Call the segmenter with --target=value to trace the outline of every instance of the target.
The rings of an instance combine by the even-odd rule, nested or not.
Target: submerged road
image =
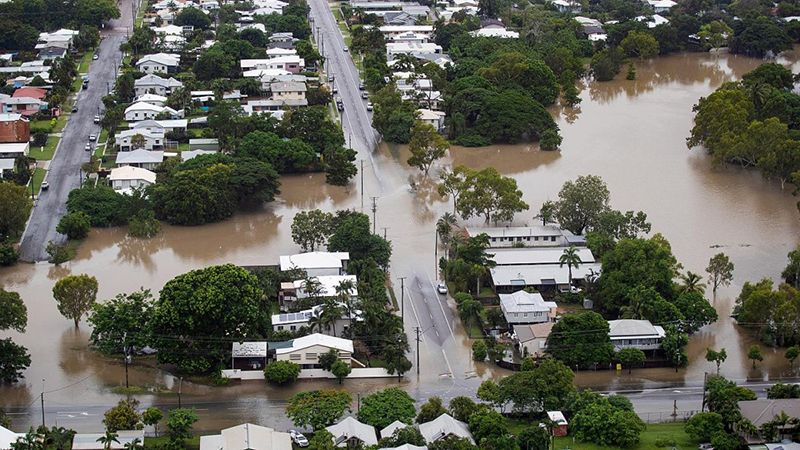
[[[120,3],[121,19],[112,22],[103,34],[103,38],[98,49],[99,59],[92,62],[88,71],[89,81],[88,89],[77,92],[76,104],[78,111],[70,115],[55,154],[51,161],[45,180],[49,185],[49,190],[41,192],[36,201],[20,245],[21,260],[33,262],[47,260],[46,246],[51,241],[61,244],[66,241],[66,236],[57,233],[56,228],[59,221],[66,213],[66,201],[70,191],[81,186],[81,166],[90,159],[90,153],[84,150],[90,134],[99,134],[100,126],[93,123],[93,117],[99,112],[102,105],[102,97],[108,94],[109,86],[113,87],[117,71],[122,59],[120,48],[133,22],[131,6],[133,0],[125,0]]]

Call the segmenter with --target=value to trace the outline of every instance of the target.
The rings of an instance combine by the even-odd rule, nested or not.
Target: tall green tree
[[[14,383],[22,377],[22,372],[31,364],[30,356],[26,348],[15,343],[9,338],[0,340],[0,383]],[[0,288],[0,331],[13,330],[21,333],[25,331],[27,323],[27,308],[18,293]]]
[[[727,359],[727,353],[725,348],[720,349],[719,351],[709,348],[707,348],[705,357],[707,361],[715,363],[717,375],[719,375],[720,369],[721,364]]]
[[[53,296],[55,298],[59,312],[65,317],[74,321],[75,326],[77,329],[82,316],[89,312],[95,303],[98,289],[98,283],[96,278],[85,274],[67,276],[59,280],[54,286],[52,290]]]
[[[141,416],[137,410],[139,403],[136,399],[124,400],[120,400],[117,405],[111,408],[105,412],[103,422],[108,432],[116,432],[122,430],[132,430],[136,429],[137,425],[141,420]]]
[[[518,189],[516,181],[512,178],[501,176],[496,169],[490,167],[479,171],[467,170],[465,179],[459,196],[458,211],[464,219],[482,215],[487,223],[491,221],[511,221],[515,213],[528,209],[528,204],[522,200],[522,192]]]
[[[369,424],[379,429],[386,427],[391,423],[397,420],[406,423],[411,423],[414,419],[416,415],[416,410],[414,406],[414,400],[404,391],[398,388],[387,388],[362,398],[361,406],[358,412],[358,417],[359,421]]]
[[[733,278],[734,263],[723,253],[718,253],[711,258],[707,267],[706,270],[709,276],[709,281],[712,286],[712,290],[715,294],[718,287],[721,286],[729,285]]]
[[[167,428],[171,443],[183,447],[186,439],[190,438],[193,426],[199,419],[197,414],[194,409],[182,408],[177,408],[169,411],[167,419]]]
[[[114,298],[102,303],[95,303],[92,307],[88,320],[92,327],[90,341],[94,348],[105,354],[110,355],[121,353],[126,346],[142,348],[150,344],[149,333],[149,323],[153,310],[153,299],[149,290],[141,290],[126,294],[119,294]]]
[[[13,240],[18,238],[22,233],[33,205],[29,193],[24,186],[20,186],[12,183],[0,183],[0,242],[7,240]]]
[[[315,431],[336,423],[349,408],[353,400],[348,392],[330,389],[298,392],[289,399],[286,409],[286,413],[296,426],[305,428],[310,427]]]
[[[610,341],[608,322],[598,313],[589,311],[565,315],[560,321],[555,324],[547,342],[547,352],[555,358],[563,362],[570,367],[590,367],[594,364],[602,365],[610,363],[613,353],[613,346]]]
[[[599,221],[601,214],[609,209],[610,192],[601,178],[593,175],[580,176],[574,181],[565,182],[558,195],[559,199],[555,204],[555,217],[562,227],[576,234],[583,234],[584,230],[593,226]]]
[[[416,121],[411,129],[409,148],[411,155],[407,162],[410,166],[419,168],[427,177],[427,175],[433,163],[444,156],[449,148],[449,143],[432,125],[418,120]]]
[[[559,266],[562,267],[567,264],[568,270],[568,283],[571,287],[573,281],[572,272],[572,268],[578,269],[582,262],[579,255],[576,247],[570,246],[564,250],[562,254],[559,258]]]

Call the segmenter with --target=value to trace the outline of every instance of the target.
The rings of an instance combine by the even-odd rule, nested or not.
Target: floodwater
[[[734,285],[720,289],[713,301],[722,318],[693,337],[689,346],[690,366],[676,373],[670,369],[637,370],[630,376],[609,371],[578,373],[579,384],[612,390],[639,389],[670,384],[701,385],[704,372],[714,369],[703,357],[706,347],[726,348],[729,356],[722,368],[723,375],[740,380],[770,380],[793,376],[780,350],[765,349],[765,361],[753,370],[745,354],[753,340],[728,317],[736,295],[745,281],[779,277],[789,251],[800,241],[796,199],[758,174],[734,168],[713,168],[701,150],[688,150],[684,143],[692,122],[691,106],[724,82],[738,78],[758,65],[758,60],[727,55],[687,54],[638,63],[636,81],[621,80],[585,85],[579,109],[553,110],[565,138],[560,152],[540,152],[534,143],[473,149],[455,148],[432,172],[451,165],[492,166],[517,180],[532,210],[517,216],[515,224],[531,224],[541,202],[555,198],[563,182],[585,174],[601,175],[611,189],[614,208],[646,211],[655,231],[663,234],[686,269],[702,274],[710,256],[722,250],[736,263]],[[122,397],[111,389],[124,384],[125,372],[121,362],[103,358],[87,349],[88,324],[82,323],[78,331],[58,313],[50,292],[55,281],[66,274],[88,273],[99,279],[101,300],[144,287],[156,292],[171,278],[186,271],[218,263],[275,264],[279,255],[299,251],[289,235],[292,218],[300,210],[357,208],[371,215],[372,197],[376,197],[376,225],[394,244],[391,274],[393,281],[402,276],[435,279],[434,226],[436,219],[453,206],[435,193],[435,183],[407,167],[408,150],[402,146],[382,146],[365,161],[364,193],[358,178],[347,188],[326,186],[321,174],[284,177],[279,200],[259,210],[240,214],[226,222],[193,228],[165,226],[160,236],[148,241],[128,238],[124,229],[93,230],[73,261],[61,267],[22,264],[0,271],[0,286],[21,293],[29,310],[27,333],[6,333],[30,350],[33,362],[18,385],[0,387],[0,406],[15,409],[15,425],[24,426],[37,421],[39,394],[44,389],[50,425],[53,419],[79,430],[100,430],[99,414]],[[503,370],[474,364],[469,357],[469,341],[454,314],[454,305],[450,302],[435,319],[441,346],[427,336],[420,348],[422,375],[410,374],[400,384],[420,399],[432,395],[450,396],[473,392],[482,378],[503,374]],[[320,386],[335,387],[335,382],[300,382],[289,388],[274,389],[257,382],[225,387],[210,387],[183,381],[183,403],[199,406],[201,418],[200,429],[211,430],[248,420],[274,426],[283,425],[283,403],[293,392]],[[178,380],[145,361],[136,361],[129,371],[131,384],[158,389],[161,394],[139,396],[143,404],[175,404]],[[344,386],[355,393],[365,393],[386,385],[397,384],[396,380],[347,380]],[[416,306],[404,319],[411,338],[424,302],[419,296],[407,300],[406,307]],[[780,60],[798,70],[797,55],[792,52]],[[420,187],[413,194],[408,187],[412,180]]]

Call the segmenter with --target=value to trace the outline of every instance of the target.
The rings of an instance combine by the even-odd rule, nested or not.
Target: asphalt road
[[[89,87],[77,94],[77,112],[71,114],[63,131],[60,143],[50,165],[45,180],[49,185],[49,190],[41,192],[35,202],[33,210],[20,245],[21,260],[33,262],[47,260],[48,256],[45,250],[48,242],[64,243],[67,237],[56,232],[56,227],[59,221],[66,213],[66,201],[70,191],[80,186],[81,165],[89,160],[91,154],[84,149],[90,134],[99,134],[101,128],[93,123],[93,117],[102,107],[102,97],[108,93],[109,86],[113,86],[115,79],[116,69],[120,64],[122,57],[119,47],[125,41],[128,28],[132,23],[131,0],[120,2],[122,17],[104,30],[103,39],[99,47],[99,59],[92,62],[89,69]]]

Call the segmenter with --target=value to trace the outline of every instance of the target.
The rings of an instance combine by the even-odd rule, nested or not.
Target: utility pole
[[[361,168],[360,174],[361,182],[361,208],[363,212],[364,202],[364,160],[362,159],[360,160]]]
[[[373,224],[373,234],[376,234],[376,216],[377,206],[376,202],[378,198],[379,197],[371,197],[372,201]]]
[[[125,332],[123,339],[124,356],[125,374],[125,380],[126,390],[129,389],[129,377],[128,366],[130,357],[128,348],[127,343],[127,332]]]
[[[178,407],[180,408],[182,407],[181,402],[182,385],[182,381],[183,377],[180,377],[179,380],[178,399]]]
[[[416,335],[416,371],[418,376],[420,373],[419,350],[419,345],[421,340],[420,337],[420,331],[421,333],[420,327],[415,327]]]
[[[706,403],[706,389],[707,377],[708,373],[704,372],[703,393],[701,409],[701,413],[705,411]]]
[[[435,262],[434,266],[435,272],[437,275],[437,281],[438,279],[439,269],[438,248],[438,229],[435,228],[435,248],[434,246],[435,254]]]
[[[45,428],[45,414],[44,399],[44,395],[45,379],[42,379],[42,387],[43,385],[42,391],[40,395],[41,404],[42,418],[42,427]]]
[[[404,319],[404,280],[408,277],[398,277],[401,282],[401,319],[405,320]]]
[[[384,232],[383,236],[384,240],[387,240],[387,233],[388,227],[382,227],[382,228]]]

